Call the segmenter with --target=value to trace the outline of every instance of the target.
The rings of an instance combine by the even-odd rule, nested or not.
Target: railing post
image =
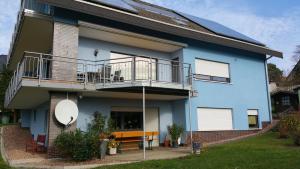
[[[39,59],[39,64],[38,77],[39,75],[38,85],[40,86],[41,81],[42,77],[42,60],[43,56],[44,55],[40,54]]]
[[[87,74],[88,76],[87,69],[87,65],[85,60],[84,65],[84,89],[86,89],[88,79]]]
[[[135,71],[134,73],[135,67],[135,58],[133,55],[132,60],[131,65],[132,63],[131,68],[131,80],[132,84],[134,84],[135,78]]]
[[[103,80],[103,87],[105,87],[106,83],[106,63],[104,59],[103,64],[103,77],[104,75]]]

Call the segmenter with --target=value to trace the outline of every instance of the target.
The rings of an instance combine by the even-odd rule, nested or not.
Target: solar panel
[[[127,11],[127,12],[138,13],[138,11],[134,8],[122,0],[89,0],[92,2],[97,3],[99,4],[108,6],[116,8]]]
[[[187,14],[179,12],[177,12],[177,13],[186,18],[198,24],[203,27],[212,31],[219,35],[220,35],[236,39],[252,43],[259,45],[265,45],[260,42],[248,37],[247,36],[235,31],[216,22],[201,18]]]
[[[177,19],[182,20],[186,20],[185,18],[170,10],[165,9],[161,9],[161,8],[145,4],[142,2],[138,2],[131,0],[124,0],[125,2],[133,7],[139,8],[144,10],[147,11],[158,14],[168,17]]]

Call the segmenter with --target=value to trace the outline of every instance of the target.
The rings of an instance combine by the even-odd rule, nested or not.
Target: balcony
[[[33,41],[37,41],[36,37],[33,36],[36,34],[45,36],[51,33],[48,32],[50,32],[49,28],[52,28],[51,24],[52,7],[46,4],[41,3],[36,0],[21,0],[20,7],[14,29],[14,33],[12,35],[8,57],[9,57],[7,61],[10,63],[11,59],[12,58],[16,56],[14,55],[20,56],[24,50],[22,49],[25,47],[33,49],[34,48],[29,45],[28,47],[29,42],[24,42],[24,34],[28,36]],[[44,42],[48,40],[43,37],[43,36],[38,37],[43,39]],[[39,49],[35,49],[35,51],[44,51],[40,49]],[[15,66],[11,66],[14,67],[10,69],[15,69]],[[12,65],[16,65],[15,63],[11,63]],[[33,28],[32,25],[36,25]],[[9,64],[9,69],[11,67]],[[14,59],[17,60],[19,59]]]
[[[5,105],[8,105],[16,94],[24,82],[32,87],[44,87],[65,90],[87,90],[91,91],[102,90],[110,90],[123,88],[144,86],[169,89],[182,90],[190,90],[192,84],[191,73],[191,65],[177,61],[157,58],[153,58],[138,56],[126,57],[122,57],[114,59],[106,60],[93,61],[54,56],[47,54],[29,52],[25,52],[20,63],[19,63],[6,92]]]

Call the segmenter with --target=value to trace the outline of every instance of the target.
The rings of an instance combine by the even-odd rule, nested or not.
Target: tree
[[[293,60],[295,63],[295,65],[292,71],[289,76],[290,76],[289,81],[290,84],[295,85],[300,85],[300,45],[299,45],[295,47],[297,48],[296,49],[294,53]]]
[[[269,81],[272,82],[281,83],[282,81],[283,75],[283,71],[278,68],[275,64],[270,63],[269,62],[268,67]]]
[[[296,64],[297,63],[300,61],[300,45],[298,45],[297,44],[296,49],[293,56],[293,62],[294,60]]]
[[[0,109],[3,110],[4,108],[5,93],[10,81],[12,73],[7,69],[4,66],[3,72],[0,72]]]

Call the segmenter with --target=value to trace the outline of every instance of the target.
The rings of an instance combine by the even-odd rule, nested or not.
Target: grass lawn
[[[11,167],[10,167],[5,163],[1,157],[0,158],[0,169],[11,169]]]
[[[270,132],[261,136],[253,137],[245,140],[217,146],[206,149],[198,156],[189,156],[181,159],[149,161],[131,164],[111,166],[99,168],[97,169],[155,169],[219,169],[300,169],[300,147],[295,147],[291,139],[278,139],[278,133]]]

